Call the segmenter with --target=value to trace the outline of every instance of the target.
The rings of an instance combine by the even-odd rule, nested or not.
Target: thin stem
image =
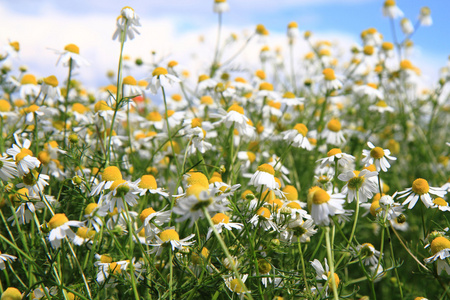
[[[69,70],[66,88],[66,95],[64,105],[64,110],[65,108],[64,115],[64,147],[67,148],[66,141],[67,143],[67,117],[69,101],[69,97],[70,85],[72,73],[73,66],[73,62],[72,58],[70,58],[69,63]]]
[[[306,274],[306,270],[304,261],[303,252],[300,241],[300,237],[297,237],[297,239],[299,251],[302,267],[303,278],[305,283],[305,287],[306,291],[310,291],[309,287],[308,286]]]
[[[330,270],[330,274],[331,278],[332,287],[334,298],[335,300],[339,300],[338,295],[336,282],[334,274],[335,274],[334,265],[334,260],[332,252],[332,247],[330,239],[330,229],[327,225],[327,227],[325,227],[326,233],[325,237],[326,239],[326,245],[328,261]]]

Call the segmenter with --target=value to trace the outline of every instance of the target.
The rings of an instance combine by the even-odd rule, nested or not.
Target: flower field
[[[285,53],[270,43],[269,30],[261,23],[245,36],[225,36],[223,25],[230,7],[226,0],[214,0],[212,13],[218,16],[216,43],[208,50],[213,59],[192,72],[174,56],[150,60],[125,56],[129,44],[134,43],[142,27],[138,11],[124,6],[109,34],[117,41],[117,70],[108,74],[111,84],[90,90],[77,77],[77,71],[90,65],[76,44],[61,45],[55,56],[56,64],[67,72],[65,79],[49,74],[39,77],[25,67],[13,67],[21,52],[21,43],[9,40],[0,53],[0,299],[436,299],[450,299],[450,236],[448,219],[450,182],[449,92],[450,64],[442,68],[438,82],[424,87],[421,71],[410,58],[415,31],[432,24],[430,8],[423,7],[414,25],[392,0],[386,0],[380,9],[392,27],[392,41],[374,28],[362,29],[359,43],[339,51],[333,42],[316,38],[313,32],[301,30],[296,22],[286,23]],[[249,55],[258,58],[257,65],[246,61],[249,49],[256,44],[260,50]],[[298,42],[306,43],[308,50],[299,56]],[[146,70],[146,79],[133,73],[134,69]]]

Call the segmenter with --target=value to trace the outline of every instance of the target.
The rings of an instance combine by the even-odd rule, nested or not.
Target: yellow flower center
[[[324,204],[322,203],[327,203],[330,199],[331,198],[329,194],[324,190],[320,188],[319,189],[315,191],[313,196],[312,198],[312,202],[317,205]]]
[[[225,223],[225,224],[229,223],[229,217],[226,215],[222,213],[218,213],[212,217],[212,220],[214,224]]]
[[[9,112],[11,110],[11,106],[9,102],[7,100],[3,99],[1,99],[0,102],[0,112]]]
[[[376,105],[377,107],[381,107],[385,108],[388,107],[388,106],[385,101],[381,100],[377,102]]]
[[[433,254],[435,254],[444,249],[450,248],[450,241],[445,237],[436,237],[431,243],[431,250]]]
[[[301,205],[299,203],[295,202],[291,202],[287,204],[287,207],[294,209],[301,209]]]
[[[379,212],[381,208],[379,202],[379,201],[374,199],[371,205],[370,210],[371,215],[376,216],[378,212]]]
[[[425,194],[429,192],[429,186],[428,182],[425,179],[419,178],[415,180],[414,181],[412,185],[412,190],[415,194],[420,195],[421,195]]]
[[[198,81],[199,83],[206,80],[210,78],[208,75],[204,74],[203,74],[199,76]]]
[[[90,215],[98,206],[99,205],[95,203],[91,203],[87,205],[84,211],[85,216],[86,215]]]
[[[163,67],[159,67],[155,68],[152,74],[152,76],[157,76],[159,77],[161,75],[167,75],[168,73],[167,69],[166,69]]]
[[[178,65],[178,62],[173,60],[171,62],[170,60],[167,66],[169,67],[167,68],[172,68]]]
[[[254,153],[250,151],[247,152],[248,160],[251,162],[249,163],[253,163],[256,159],[256,157],[255,153]]]
[[[60,214],[55,214],[50,220],[48,223],[48,227],[51,229],[53,229],[61,226],[69,221],[65,214],[63,213],[58,213]]]
[[[261,207],[261,209],[260,207],[256,213],[258,215],[262,218],[264,218],[269,219],[271,216],[270,210],[269,209],[265,207]]]
[[[137,83],[136,79],[132,76],[128,76],[124,78],[123,79],[123,84],[125,84],[135,86],[137,85]]]
[[[95,112],[111,110],[113,109],[107,105],[106,101],[102,100],[98,102],[94,105],[94,108]]]
[[[414,70],[415,68],[413,64],[408,60],[405,59],[400,62],[400,68],[404,70],[407,69]]]
[[[292,21],[288,24],[288,28],[298,28],[298,23],[294,21]]]
[[[271,165],[267,164],[263,164],[261,165],[256,169],[259,171],[271,174],[272,175],[276,174],[274,169]]]
[[[305,137],[307,135],[308,129],[303,123],[299,123],[295,125],[294,128],[296,130],[302,135]]]
[[[22,147],[21,152],[19,152],[16,156],[16,163],[21,161],[24,158],[29,155],[32,156],[33,156],[33,152],[31,150],[24,148],[23,149]]]
[[[178,233],[173,229],[168,229],[166,230],[165,230],[160,233],[159,234],[160,239],[164,242],[175,240],[173,241],[179,241],[180,239]]]
[[[374,252],[371,250],[375,248],[374,247],[371,243],[365,243],[361,245],[361,247],[360,251],[361,255],[368,257],[370,257],[374,255]]]
[[[17,289],[13,287],[10,287],[5,290],[4,291],[1,297],[2,300],[20,300],[22,299],[22,295],[20,291]]]
[[[260,273],[263,274],[267,274],[271,271],[272,267],[271,267],[270,263],[263,259],[259,259],[258,262],[258,268]]]
[[[382,49],[386,51],[393,50],[394,46],[392,43],[388,42],[383,42],[382,47]]]
[[[64,49],[65,50],[69,52],[70,52],[74,53],[79,54],[79,47],[77,45],[73,44],[69,44],[65,46]]]
[[[340,153],[342,153],[341,149],[337,148],[335,148],[331,149],[331,150],[327,152],[327,157],[330,157]]]
[[[106,167],[102,174],[102,180],[105,181],[115,181],[120,180],[122,179],[122,175],[120,171],[117,167],[113,166]]]
[[[157,184],[155,179],[153,175],[143,175],[141,178],[141,180],[138,185],[140,188],[145,189],[157,189]]]
[[[85,227],[79,227],[76,234],[81,237],[85,239],[90,239],[94,237],[96,232],[94,231],[96,230],[89,229]]]
[[[84,114],[88,109],[87,107],[80,103],[74,103],[72,107],[72,111],[82,114]]]
[[[269,100],[267,103],[267,105],[274,108],[279,109],[281,108],[281,104],[280,102],[276,102],[272,100]]]
[[[31,74],[26,74],[22,77],[21,82],[22,85],[30,84],[37,85],[37,81],[35,76]]]
[[[155,111],[148,113],[148,114],[146,118],[146,119],[150,121],[157,122],[162,120],[162,117],[160,113],[156,111]]]
[[[328,122],[327,127],[330,131],[337,132],[339,132],[341,129],[341,124],[339,120],[337,119],[333,119]]]
[[[201,184],[194,184],[187,188],[186,191],[186,196],[196,196],[198,200],[200,196],[200,194],[202,191],[206,191],[208,190],[208,186],[205,186]]]
[[[283,98],[293,99],[295,98],[295,94],[294,94],[291,92],[287,92],[283,94]]]
[[[114,181],[110,188],[110,190],[116,190],[116,196],[119,197],[123,196],[127,193],[128,193],[130,189],[126,180],[120,179]]]
[[[205,188],[207,188],[209,187],[209,183],[207,178],[203,173],[199,172],[190,172],[189,175],[190,175],[187,179],[188,186],[189,185],[199,185]]]
[[[330,81],[335,80],[336,78],[334,70],[330,68],[325,68],[327,69],[324,69],[322,73],[323,73],[325,80]]]
[[[244,109],[240,106],[238,104],[234,104],[232,105],[228,108],[227,112],[234,111],[235,111],[243,115],[244,115]]]
[[[395,0],[386,0],[384,3],[384,7],[391,7],[396,5],[396,4]]]
[[[232,280],[231,280],[230,284],[230,288],[233,292],[240,293],[243,291],[243,286],[240,284],[238,279],[236,278]]]
[[[141,213],[139,217],[142,222],[144,222],[147,217],[156,212],[155,211],[154,209],[150,207],[151,208],[144,209]]]
[[[48,165],[46,164],[50,163],[51,159],[50,154],[46,151],[42,151],[40,152],[39,152],[37,157],[40,162],[45,165]]]
[[[352,172],[356,175],[348,181],[348,188],[353,190],[357,190],[360,189],[365,180],[365,178],[364,177],[360,177],[358,176],[360,172],[361,171],[354,171]]]
[[[339,284],[340,282],[339,276],[335,273],[334,272],[334,276],[336,287],[336,289]],[[330,278],[328,286],[330,290],[331,289],[332,291],[332,281]],[[328,272],[327,275],[328,278],[331,274],[331,272]]]
[[[371,56],[374,52],[374,47],[370,45],[366,45],[363,50],[363,53],[368,56]]]
[[[255,74],[259,79],[264,80],[266,77],[266,75],[264,71],[262,70],[257,70],[255,73]]]
[[[286,199],[291,201],[296,200],[298,200],[298,192],[296,188],[294,186],[290,185],[286,185],[282,191],[286,194],[285,195]]]
[[[210,96],[202,96],[200,99],[201,104],[210,105],[212,105],[214,102],[213,98]]]
[[[112,273],[116,275],[121,274],[122,270],[120,265],[116,262],[112,262],[111,264],[110,262],[109,269],[110,273]]]
[[[433,202],[435,204],[439,206],[448,206],[448,204],[443,198],[439,197],[438,197],[434,199]]]
[[[173,98],[171,99],[177,102],[180,102],[182,100],[182,96],[179,94],[173,94],[171,98]]]
[[[431,13],[431,11],[429,7],[424,6],[424,7],[421,8],[420,13],[421,15],[426,16],[430,15]],[[18,51],[17,49],[16,51]]]
[[[372,149],[371,148],[370,155],[371,157],[375,159],[379,159],[383,157],[384,157],[384,150],[380,147],[376,147]]]
[[[52,75],[50,76],[49,76],[45,78],[44,79],[44,83],[53,87],[57,87],[59,83],[56,77],[57,76]]]
[[[272,91],[274,90],[273,85],[267,82],[262,82],[259,86],[259,90],[265,90]]]
[[[20,48],[20,46],[19,42],[15,41],[11,42],[8,44],[17,52],[19,52]],[[422,9],[423,11],[423,8]]]

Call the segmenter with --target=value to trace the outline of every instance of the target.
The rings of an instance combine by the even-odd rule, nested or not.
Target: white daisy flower
[[[228,108],[227,112],[220,110],[218,112],[222,114],[211,114],[211,117],[218,117],[222,119],[218,121],[212,125],[216,126],[222,123],[224,123],[229,129],[232,125],[238,132],[243,133],[247,131],[247,128],[249,119],[245,116],[243,108],[237,104],[233,104]]]
[[[40,174],[35,170],[31,170],[31,171],[23,176],[22,177],[22,182],[16,185],[17,188],[22,188],[24,187],[28,189],[30,197],[31,196],[39,196],[42,192],[43,194],[44,188],[45,186],[49,185],[47,181],[45,181],[50,179],[50,177],[49,176],[44,174]]]
[[[109,278],[108,277],[112,275],[117,276],[124,276],[130,281],[130,276],[129,272],[130,268],[130,260],[121,260],[123,261],[109,262],[101,262],[96,265],[99,267],[96,279],[97,283],[102,283]],[[142,279],[141,273],[145,270],[142,267],[142,263],[138,262],[135,262],[135,258],[133,257],[132,261],[134,272],[133,276],[137,279]],[[108,279],[108,284],[114,284],[115,280]]]
[[[124,209],[126,204],[133,206],[137,204],[139,189],[137,185],[131,182],[121,179],[120,179],[113,182],[109,188],[110,192],[105,195],[105,201],[103,204],[104,206],[109,207],[110,212],[114,211],[114,208],[117,207],[119,213]],[[126,203],[125,205],[124,200]]]
[[[4,270],[6,267],[5,262],[9,262],[10,263],[17,259],[18,258],[12,255],[6,254],[0,252],[0,270]]]
[[[301,123],[297,123],[294,127],[293,129],[285,131],[280,134],[284,135],[283,139],[289,141],[294,147],[301,148],[305,149],[309,151],[313,149],[307,137],[308,129],[305,125]]]
[[[420,24],[423,26],[431,26],[433,22],[432,21],[431,15],[431,11],[429,7],[425,6],[421,8],[419,18]]]
[[[388,160],[394,160],[398,159],[390,155],[390,150],[386,149],[382,149],[381,147],[375,147],[370,141],[366,144],[372,149],[370,150],[363,149],[363,153],[362,153],[364,157],[362,161],[362,163],[366,166],[368,166],[372,164],[375,164],[377,172],[381,172],[379,171],[382,170],[386,173],[388,169],[391,166]]]
[[[38,96],[40,91],[40,87],[38,84],[35,76],[31,74],[25,74],[21,79],[20,83],[20,87],[19,91],[20,95],[21,98],[26,99],[29,97],[34,98]]]
[[[411,21],[407,18],[402,18],[400,22],[401,27],[402,31],[405,35],[409,35],[413,33],[414,31],[414,27]]]
[[[59,83],[56,77],[57,76],[52,75],[45,78],[44,77],[43,83],[41,87],[41,93],[44,98],[59,101],[63,101],[64,98],[62,97],[60,88],[58,86]]]
[[[431,257],[424,259],[425,263],[430,264],[437,261],[437,272],[439,276],[444,270],[450,276],[450,267],[446,260],[450,257],[450,241],[446,237],[442,236],[437,236],[431,243],[430,248],[433,255]]]
[[[122,8],[121,13],[117,19],[116,24],[117,28],[113,35],[112,39],[115,40],[117,37],[119,42],[121,42],[121,35],[124,30],[127,34],[123,37],[125,42],[127,38],[134,39],[135,34],[140,34],[136,28],[141,26],[139,21],[139,17],[131,7],[126,6]]]
[[[76,245],[80,246],[88,242],[92,244],[93,243],[92,239],[95,237],[96,231],[92,229],[90,229],[86,227],[79,227],[76,233],[76,234],[72,240],[72,242]]]
[[[229,11],[230,8],[228,3],[227,0],[214,0],[213,11],[216,13],[221,13]]]
[[[301,243],[306,243],[310,241],[310,237],[317,233],[317,229],[315,229],[314,221],[311,219],[305,221],[301,217],[289,222],[284,230],[281,230],[280,237],[282,241],[289,242],[297,242],[299,237]]]
[[[64,51],[53,50],[60,55],[57,61],[56,65],[58,65],[60,62],[67,68],[72,61],[72,67],[75,68],[83,66],[89,66],[90,64],[87,60],[80,56],[80,51],[78,46],[74,44],[69,44],[64,47]]]
[[[328,280],[328,276],[331,276],[330,272],[329,267],[327,263],[327,259],[325,258],[324,257],[324,262],[325,270],[324,268],[318,259],[314,259],[314,261],[310,262],[313,268],[315,269],[316,273],[316,280],[321,280],[327,281],[329,282],[325,292],[327,294],[329,289],[333,289],[332,283],[332,279]],[[336,287],[336,289],[340,282],[339,276],[335,273],[334,272],[334,276]],[[317,286],[318,289],[321,290],[324,288],[320,282]]]
[[[433,200],[433,208],[437,208],[442,211],[450,211],[450,205],[449,207],[448,202],[444,201],[446,200],[440,197],[438,197]]]
[[[274,190],[280,188],[279,184],[275,181],[275,171],[273,167],[271,165],[267,164],[261,164],[257,169],[257,170],[252,176],[250,180],[249,185],[253,185],[258,191],[261,187],[265,190],[267,188]]]
[[[365,169],[361,171],[347,171],[339,175],[338,178],[339,180],[347,182],[345,186],[342,188],[341,193],[347,195],[347,199],[349,203],[356,199],[356,193],[359,192],[359,200],[361,203],[366,202],[373,197],[373,194],[376,194],[378,189],[376,181],[370,179],[378,175],[378,172],[371,172]]]
[[[341,145],[346,142],[346,140],[341,129],[342,127],[340,121],[335,118],[330,120],[324,130],[320,134],[322,138],[326,138],[326,142],[327,144],[336,145]]]
[[[102,179],[97,185],[93,186],[92,190],[91,191],[90,196],[100,195],[102,191],[107,190],[109,189],[114,181],[122,179],[122,175],[119,169],[115,166],[108,166],[101,174],[101,179]]]
[[[412,209],[420,198],[424,205],[428,208],[433,206],[433,202],[430,194],[432,194],[442,198],[447,192],[447,191],[441,189],[436,187],[430,187],[428,183],[425,179],[419,178],[413,181],[412,187],[405,190],[399,193],[399,198],[407,197],[403,204],[404,205],[409,204],[407,209]]]
[[[243,224],[239,223],[237,223],[229,222],[230,218],[229,217],[223,213],[218,213],[211,218],[215,228],[220,233],[222,232],[222,228],[224,228],[230,231],[234,228],[234,229],[241,230],[244,226]],[[214,229],[210,228],[209,227],[206,239],[208,240],[210,237]]]
[[[240,283],[237,277],[231,276],[227,276],[223,278],[228,289],[232,292],[237,294],[240,298],[240,299],[244,299],[246,293],[250,293],[248,291],[246,292],[245,293],[244,288]],[[248,277],[248,273],[241,276],[241,279],[244,284]]]
[[[177,83],[182,81],[177,77],[168,73],[167,69],[166,69],[162,67],[158,67],[153,70],[152,77],[149,78],[149,84],[146,89],[150,88],[152,93],[155,95],[160,87],[166,88],[174,82]]]
[[[273,217],[269,209],[265,207],[260,207],[257,211],[255,215],[249,220],[249,223],[251,223],[253,227],[261,227],[265,230],[268,231],[272,230],[277,231],[279,231],[276,225],[273,221]]]
[[[137,185],[140,191],[139,195],[142,196],[146,194],[147,192],[151,194],[158,194],[166,198],[170,195],[161,188],[158,188],[156,180],[153,175],[144,175],[133,183]]]
[[[387,17],[395,19],[395,18],[402,17],[404,14],[396,4],[395,0],[387,0],[384,2],[383,9],[383,15]]]
[[[136,80],[133,76],[126,76],[123,80],[123,96],[126,97],[131,97],[131,98],[142,95],[143,91]],[[135,102],[134,101],[130,101],[129,100],[128,105],[135,106]]]
[[[356,247],[357,253],[354,254],[357,255],[361,255],[362,261],[363,261],[365,266],[372,265],[370,266],[375,266],[378,264],[378,260],[380,256],[380,251],[376,250],[374,246],[370,243],[364,243]]]
[[[402,204],[398,203],[393,200],[396,197],[397,193],[394,193],[394,196],[384,195],[378,200],[380,201],[373,201],[372,205],[375,206],[370,208],[371,213],[374,212],[376,216],[379,216],[379,218],[384,219],[386,215],[386,220],[396,220],[402,213],[405,209],[404,209]],[[374,202],[378,203],[378,206],[376,207],[376,203],[374,204]]]
[[[325,168],[328,164],[333,165],[337,163],[344,168],[348,168],[351,167],[355,160],[355,157],[349,154],[344,153],[338,148],[334,148],[327,152],[327,157],[318,160],[316,161],[321,163],[320,168]]]
[[[106,216],[107,214],[107,207],[103,206],[100,206],[96,203],[89,203],[84,210],[84,213],[83,217],[87,220],[87,227],[94,227],[94,228],[97,232],[100,231],[101,227],[103,226],[103,222],[102,218]]]
[[[163,246],[170,244],[173,252],[176,249],[181,249],[184,247],[189,246],[195,243],[195,241],[190,241],[196,234],[192,234],[183,239],[180,239],[179,235],[176,230],[172,227],[171,227],[161,232],[155,236],[157,240],[155,244],[149,244],[152,246],[157,247],[150,252],[156,252],[156,256],[160,255],[163,249]]]
[[[343,207],[345,195],[339,194],[335,194],[331,195],[326,191],[318,187],[312,187],[308,193],[308,206],[310,207],[311,215],[316,225],[321,226],[328,226],[330,223],[330,217],[333,216],[344,213],[345,211]]]
[[[12,157],[15,162],[18,169],[18,175],[21,177],[28,173],[32,170],[39,167],[41,163],[36,157],[33,157],[33,152],[29,148],[31,145],[31,141],[27,139],[24,139],[23,144],[19,141],[18,135],[14,134],[16,144],[13,144],[11,148],[6,150],[6,153]]]
[[[170,220],[171,214],[171,210],[163,211],[165,208],[161,211],[156,212],[153,208],[150,207],[143,210],[139,216],[139,217],[142,222],[142,226],[138,228],[136,232],[139,233],[144,230],[146,240],[148,241],[154,238],[156,234],[158,234],[161,230],[157,227],[160,227]]]
[[[322,71],[323,76],[322,78],[322,82],[328,92],[329,91],[340,89],[342,88],[342,82],[339,80],[337,78],[333,69],[329,68],[327,68]]]
[[[298,38],[300,36],[300,32],[298,27],[298,23],[294,21],[293,21],[289,23],[287,29],[287,35],[290,40],[294,40]]]
[[[48,239],[53,249],[58,249],[61,245],[61,241],[67,237],[72,240],[75,236],[75,233],[71,230],[70,226],[75,227],[80,227],[84,225],[84,222],[76,221],[69,221],[64,212],[59,214],[55,214],[50,220],[47,224],[50,231]]]
[[[392,107],[387,105],[385,101],[381,100],[379,100],[373,105],[371,105],[368,107],[369,111],[376,111],[380,113],[391,112],[391,113],[395,111],[396,110]]]
[[[361,97],[366,96],[370,102],[376,99],[380,99],[383,100],[384,98],[383,92],[379,90],[375,83],[369,83],[365,85],[363,85],[355,86],[353,89],[356,94]]]

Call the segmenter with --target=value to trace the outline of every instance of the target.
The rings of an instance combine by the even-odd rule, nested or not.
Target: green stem
[[[334,260],[332,252],[332,246],[330,240],[330,229],[327,225],[327,227],[325,227],[326,233],[325,237],[326,241],[326,245],[328,261],[330,270],[330,274],[331,278],[332,287],[334,298],[335,300],[339,300],[338,295],[336,282],[334,274],[335,274],[334,265]]]
[[[67,147],[67,118],[68,120],[67,116],[69,103],[69,97],[70,85],[72,73],[73,66],[73,62],[72,58],[70,58],[69,63],[69,69],[67,82],[66,87],[66,95],[64,105],[64,143],[65,150]]]
[[[310,291],[309,287],[308,286],[306,274],[306,270],[304,261],[303,252],[300,241],[300,237],[297,237],[297,239],[299,251],[302,267],[303,278],[305,283],[305,287],[306,291]]]

